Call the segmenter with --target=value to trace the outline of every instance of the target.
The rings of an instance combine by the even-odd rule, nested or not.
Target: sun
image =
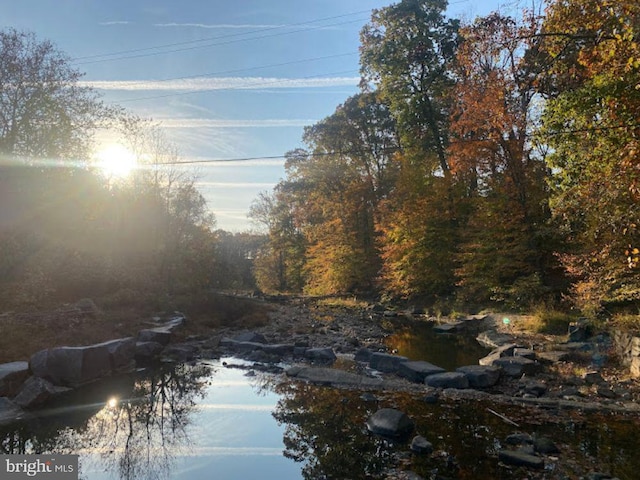
[[[137,165],[137,160],[136,155],[127,148],[120,144],[111,144],[102,148],[96,153],[97,165],[102,174],[108,178],[114,178],[123,179],[129,177]]]

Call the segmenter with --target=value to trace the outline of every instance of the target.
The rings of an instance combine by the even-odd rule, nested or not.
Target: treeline
[[[338,106],[332,115],[304,130],[305,148],[287,153],[286,178],[255,201],[250,215],[268,229],[269,241],[256,260],[257,284],[266,291],[301,291],[318,294],[376,291],[392,297],[417,298],[427,301],[459,301],[469,305],[501,304],[522,309],[541,302],[568,302],[588,314],[607,308],[640,305],[639,231],[640,221],[640,47],[640,4],[630,0],[550,0],[544,12],[525,11],[519,19],[495,13],[466,24],[445,17],[445,0],[403,0],[375,12],[360,34],[361,92]]]
[[[81,74],[71,66],[70,59],[47,41],[40,41],[32,34],[9,29],[0,33],[0,311],[28,307],[39,308],[87,297],[100,297],[101,306],[143,306],[150,309],[168,308],[171,296],[190,295],[213,288],[253,288],[249,258],[261,237],[248,234],[231,235],[215,230],[215,221],[196,185],[196,178],[188,171],[172,166],[178,158],[177,149],[163,135],[159,126],[148,120],[137,118],[117,107],[103,104],[93,90],[80,86]],[[140,165],[125,178],[110,177],[89,161],[95,134],[101,129],[108,129],[131,152],[136,154]]]

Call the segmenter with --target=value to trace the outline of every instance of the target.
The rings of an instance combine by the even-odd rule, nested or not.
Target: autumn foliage
[[[517,18],[495,13],[464,24],[445,17],[446,3],[440,0],[405,0],[375,11],[361,34],[361,93],[349,99],[330,116],[305,130],[306,150],[291,152],[287,178],[278,185],[274,213],[286,211],[298,241],[297,262],[301,289],[315,294],[376,291],[393,296],[437,301],[443,299],[478,305],[497,303],[513,308],[526,308],[542,302],[567,302],[588,313],[615,307],[632,308],[640,303],[640,167],[638,138],[640,134],[640,53],[638,45],[640,7],[633,1],[551,0],[544,11],[525,11]],[[274,239],[270,252],[279,250]]]

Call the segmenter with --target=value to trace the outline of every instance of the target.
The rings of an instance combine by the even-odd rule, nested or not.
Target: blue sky
[[[229,159],[279,156],[300,145],[303,127],[330,115],[347,97],[357,92],[359,31],[369,18],[371,9],[389,5],[392,0],[180,0],[0,0],[0,28],[12,27],[35,32],[40,39],[48,39],[73,58],[74,65],[86,74],[84,80],[99,91],[107,102],[118,103],[135,113],[161,122],[168,138],[177,145],[182,160]],[[246,215],[249,205],[260,191],[269,190],[285,175],[282,158],[200,164],[197,170],[199,186],[216,216],[218,227],[234,231],[252,228]],[[471,18],[499,8],[506,12],[517,13],[516,2],[492,0],[455,0],[450,3],[449,16]]]

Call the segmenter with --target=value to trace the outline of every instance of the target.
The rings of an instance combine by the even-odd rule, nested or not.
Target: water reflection
[[[447,370],[453,370],[461,366],[477,364],[479,359],[488,354],[490,350],[481,346],[475,339],[476,335],[472,332],[464,332],[453,334],[438,334],[433,329],[433,322],[413,322],[407,325],[398,332],[388,337],[385,342],[389,348],[396,350],[400,355],[405,356],[412,360],[424,360],[439,366]]]
[[[101,471],[110,472],[108,478],[116,477],[128,480],[168,478],[176,456],[190,444],[186,431],[192,411],[201,397],[211,373],[210,367],[201,364],[192,366],[183,365],[157,370],[143,377],[123,377],[78,391],[41,414],[38,418],[0,430],[1,438],[0,447],[3,453],[81,453],[81,478],[85,478],[86,471],[95,468],[98,463]]]

